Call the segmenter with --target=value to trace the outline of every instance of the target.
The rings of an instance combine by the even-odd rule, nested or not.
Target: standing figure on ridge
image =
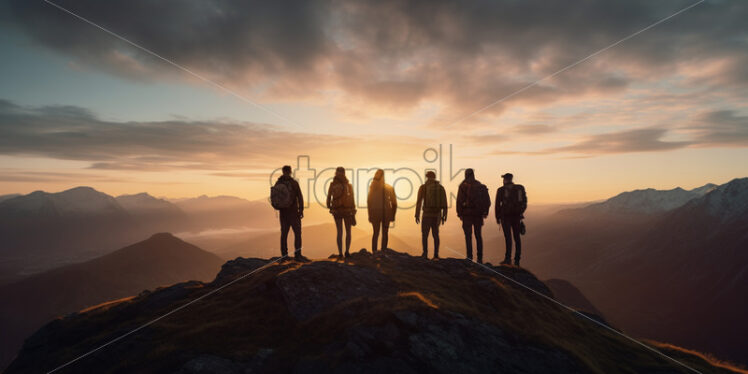
[[[421,224],[422,234],[422,245],[423,251],[421,257],[428,258],[428,236],[430,230],[434,240],[434,259],[439,259],[439,247],[440,243],[439,232],[439,226],[446,222],[448,207],[445,188],[436,179],[436,174],[432,171],[426,172],[426,182],[420,186],[418,191],[415,215],[415,222]],[[423,206],[423,214],[421,218],[421,209]]]
[[[483,262],[483,243],[481,230],[484,220],[488,215],[491,202],[487,187],[475,179],[474,173],[473,169],[466,169],[464,174],[465,178],[459,187],[457,197],[456,208],[458,216],[463,222],[462,226],[465,235],[467,259],[472,261],[473,257],[472,246],[472,240],[473,230],[476,238],[477,260],[478,264]]]
[[[512,242],[514,238],[515,246],[515,250],[514,265],[519,266],[521,255],[521,235],[524,234],[524,224],[522,221],[527,205],[527,198],[524,186],[513,183],[513,174],[507,173],[501,176],[503,180],[503,186],[497,189],[496,196],[496,200],[495,214],[497,222],[503,230],[506,248],[505,257],[501,264],[507,265],[511,264]]]
[[[373,227],[372,246],[372,252],[374,255],[377,251],[378,238],[380,230],[382,234],[381,249],[386,249],[388,244],[388,232],[390,224],[395,218],[397,207],[397,199],[393,187],[385,183],[383,170],[379,168],[376,172],[369,189],[367,201],[368,217]]]
[[[301,252],[302,248],[301,225],[301,220],[303,216],[304,203],[303,196],[298,183],[292,176],[292,168],[288,165],[282,166],[282,174],[271,188],[271,204],[279,213],[281,230],[280,245],[282,258],[288,257],[288,246],[287,241],[289,229],[292,229],[294,234],[294,258],[298,260],[303,258]]]
[[[333,215],[337,232],[337,245],[339,256],[343,257],[342,246],[342,237],[343,223],[345,226],[346,239],[345,252],[346,257],[350,255],[349,251],[351,242],[351,227],[356,225],[355,217],[356,211],[356,207],[353,189],[346,176],[346,170],[342,167],[337,167],[335,176],[329,187],[327,196],[326,205],[332,215]]]

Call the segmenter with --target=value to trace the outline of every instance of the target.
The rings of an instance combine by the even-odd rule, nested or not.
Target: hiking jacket
[[[291,206],[279,210],[279,214],[288,219],[298,218],[303,213],[304,207],[304,202],[302,193],[300,187],[298,183],[295,179],[290,176],[283,175],[278,178],[278,182],[286,183],[290,186],[291,192],[295,197]]]
[[[495,201],[495,215],[496,219],[509,218],[523,218],[523,214],[527,207],[527,197],[525,189],[522,185],[512,183],[505,186],[500,187],[497,189]],[[512,189],[519,189],[519,195],[520,213],[510,214],[503,210],[507,200],[513,193]]]
[[[397,199],[393,187],[385,183],[382,187],[376,187],[370,188],[367,200],[367,205],[369,220],[371,222],[376,222],[380,221],[389,222],[394,221],[397,208]]]
[[[435,180],[428,180],[428,179],[424,184],[420,186],[417,196],[417,201],[415,215],[416,217],[420,217],[421,209],[425,202],[425,198],[426,186],[431,183],[440,183]],[[447,216],[447,208],[446,206],[442,208],[428,208],[424,207],[423,212],[423,217],[437,217],[439,218]],[[442,188],[443,198],[446,202],[446,193]]]
[[[482,183],[475,179],[466,179],[459,185],[456,205],[457,205],[456,209],[459,217],[480,217],[487,216],[489,212],[490,205],[481,211],[476,207],[473,208],[464,206],[468,199],[468,189],[474,184],[482,185]]]

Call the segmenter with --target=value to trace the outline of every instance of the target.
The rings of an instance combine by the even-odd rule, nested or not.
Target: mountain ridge
[[[584,211],[594,211],[615,214],[634,214],[639,213],[654,214],[666,212],[684,205],[692,200],[705,195],[717,187],[716,184],[708,183],[702,186],[689,190],[678,187],[668,190],[659,190],[652,188],[640,189],[623,192],[602,202],[590,204],[580,209]]]
[[[536,248],[535,255],[526,259],[527,264],[544,277],[567,279],[577,286],[612,323],[643,337],[667,341],[688,348],[710,352],[718,357],[748,365],[744,352],[748,347],[748,324],[744,318],[748,305],[744,296],[748,291],[747,253],[748,243],[748,178],[736,178],[677,208],[655,215],[642,213],[622,219],[614,215],[579,211],[567,212],[554,222],[548,222],[529,235]]]
[[[59,372],[105,372],[124,371],[196,373],[217,372],[227,373],[260,372],[414,372],[433,371],[439,373],[500,371],[532,373],[553,371],[557,373],[646,372],[689,372],[683,368],[507,280],[511,279],[552,298],[550,290],[527,270],[504,266],[479,266],[460,259],[427,260],[386,249],[384,256],[374,256],[362,250],[349,258],[279,263],[271,260],[238,258],[225,264],[212,283],[186,282],[107,304],[50,322],[27,340],[20,354],[7,370],[8,374],[56,367],[141,324],[211,292],[222,291],[155,324],[150,324],[131,336],[66,367]],[[732,373],[737,371],[714,364],[708,358],[658,344],[656,348],[705,373]]]
[[[238,227],[271,227],[276,224],[273,209],[269,205],[236,198],[216,204],[214,199],[207,197],[196,204],[189,199],[178,204],[143,193],[128,195],[112,196],[87,186],[80,186],[56,192],[35,191],[31,193],[8,198],[0,201],[0,237],[4,238],[0,252],[0,284],[8,283],[39,272],[76,262],[82,262],[108,253],[133,242],[133,238],[143,238],[162,231],[175,232],[197,232],[211,228]]]
[[[135,295],[143,290],[170,284],[188,279],[210,280],[223,262],[214,254],[206,252],[167,233],[158,233],[147,239],[86,262],[69,265],[40,273],[10,284],[0,286],[0,328],[0,368],[5,367],[21,345],[23,339],[51,318],[73,312],[83,308],[113,299]]]

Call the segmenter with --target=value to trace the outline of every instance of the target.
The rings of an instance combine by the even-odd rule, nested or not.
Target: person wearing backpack
[[[376,255],[377,249],[378,237],[381,229],[382,236],[381,247],[382,251],[387,248],[388,242],[388,231],[390,223],[394,221],[397,209],[397,199],[393,187],[385,183],[383,170],[379,168],[376,172],[370,186],[367,199],[368,218],[373,227],[372,246],[372,253]]]
[[[439,259],[439,247],[440,243],[439,232],[439,225],[446,222],[448,208],[445,189],[436,179],[436,174],[432,171],[426,172],[426,182],[419,187],[417,198],[415,216],[415,220],[417,224],[421,223],[422,237],[422,245],[423,251],[421,257],[428,258],[428,237],[430,231],[434,240],[434,259]],[[423,213],[421,217],[421,209],[423,206]]]
[[[467,258],[472,261],[473,257],[472,246],[472,237],[474,232],[476,240],[477,263],[482,263],[483,247],[482,235],[481,230],[484,220],[488,215],[491,203],[487,187],[483,184],[475,179],[474,173],[473,169],[465,169],[465,180],[460,184],[458,191],[456,208],[458,216],[463,222],[462,226],[465,235]]]
[[[294,258],[298,260],[303,258],[301,252],[302,248],[301,225],[301,220],[303,216],[304,203],[302,193],[298,183],[292,176],[292,171],[291,166],[287,165],[282,167],[282,174],[271,189],[271,204],[279,213],[281,230],[280,245],[282,258],[288,257],[288,246],[287,242],[289,229],[292,229],[294,234]]]
[[[337,234],[337,244],[339,256],[343,257],[342,246],[342,235],[343,225],[345,226],[346,242],[345,257],[350,255],[349,251],[351,242],[351,226],[355,226],[355,222],[356,206],[352,186],[349,182],[346,176],[346,170],[342,167],[337,167],[335,176],[329,187],[327,197],[326,205],[333,217],[335,222]]]
[[[519,267],[521,255],[521,234],[523,234],[523,224],[524,213],[527,207],[527,198],[524,186],[513,183],[513,174],[507,173],[501,176],[503,180],[503,186],[497,189],[495,214],[497,222],[503,230],[506,247],[505,259],[500,264],[507,265],[511,264],[512,242],[514,238],[515,246],[515,250],[514,265]]]

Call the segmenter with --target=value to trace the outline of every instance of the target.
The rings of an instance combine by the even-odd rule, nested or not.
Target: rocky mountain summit
[[[337,372],[341,373],[408,372],[604,373],[623,372],[652,373],[685,373],[691,371],[541,296],[554,297],[551,291],[530,272],[516,267],[480,265],[458,259],[427,260],[388,250],[376,257],[362,250],[346,259],[334,258],[305,262],[239,258],[226,263],[212,283],[188,282],[144,292],[135,297],[111,302],[54,320],[30,337],[6,373],[48,372],[175,309],[187,306],[65,367],[57,372],[253,373],[258,372]],[[703,373],[732,373],[730,368],[713,362],[701,355],[653,342],[646,343]]]

